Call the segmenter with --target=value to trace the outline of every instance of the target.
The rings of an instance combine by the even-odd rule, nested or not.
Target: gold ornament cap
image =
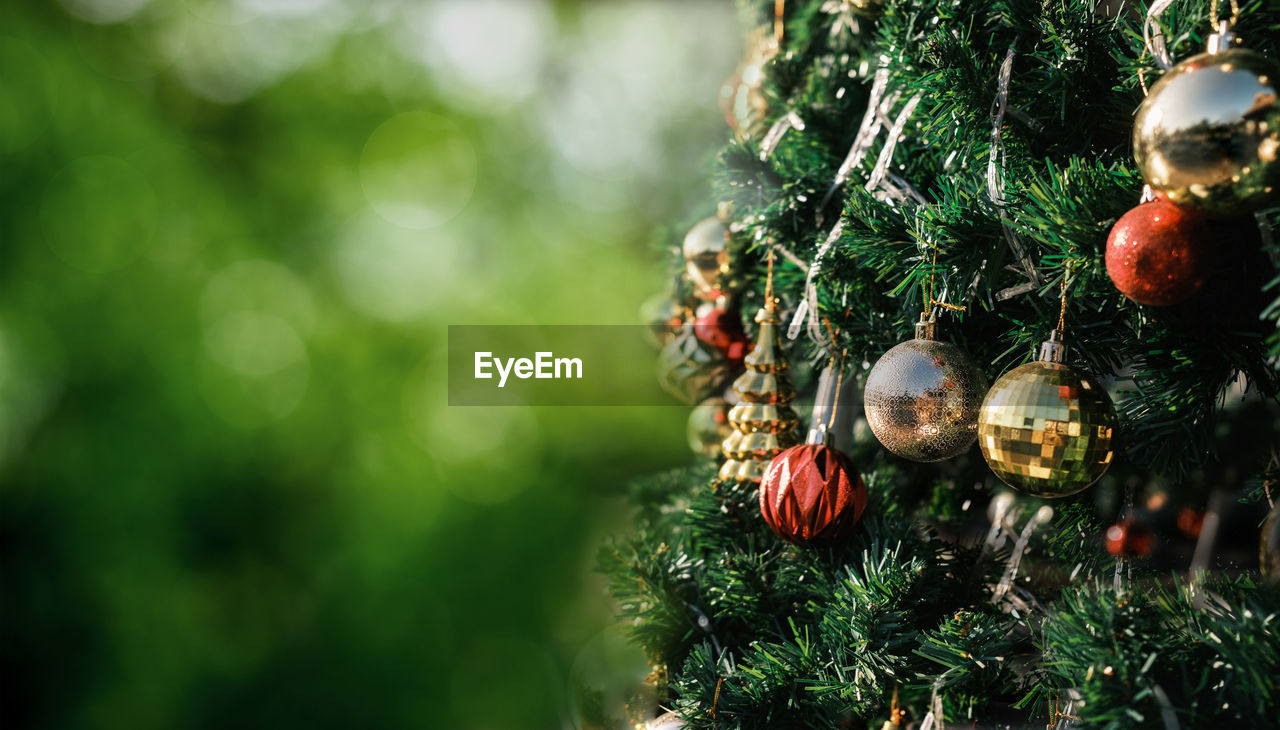
[[[1230,29],[1230,22],[1225,18],[1219,20],[1217,32],[1210,34],[1207,43],[1207,53],[1212,54],[1216,54],[1230,48],[1236,40],[1236,36]]]
[[[920,320],[914,325],[915,339],[936,340],[936,318],[922,312]]]
[[[1046,362],[1064,364],[1066,360],[1067,352],[1067,347],[1062,340],[1062,334],[1060,330],[1056,329],[1051,332],[1050,338],[1042,343],[1040,350],[1039,361]]]

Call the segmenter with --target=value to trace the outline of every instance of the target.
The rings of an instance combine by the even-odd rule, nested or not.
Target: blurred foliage
[[[619,518],[616,487],[626,475],[687,461],[682,409],[447,408],[443,367],[448,323],[632,322],[639,303],[665,279],[648,239],[658,222],[697,218],[710,152],[725,134],[714,100],[737,52],[732,10],[714,3],[692,10],[665,3],[344,3],[69,0],[0,7],[0,531],[0,706],[10,728],[546,728],[568,724],[564,682],[577,651],[608,623],[610,609],[585,556]]]

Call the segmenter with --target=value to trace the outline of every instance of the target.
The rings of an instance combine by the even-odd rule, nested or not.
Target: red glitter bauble
[[[740,360],[746,355],[745,350],[748,341],[739,316],[721,307],[716,307],[696,318],[694,326],[695,335],[701,340],[721,351],[729,360]]]
[[[1108,528],[1105,534],[1105,541],[1108,552],[1117,557],[1146,557],[1151,553],[1152,535],[1151,531],[1145,526],[1132,520],[1125,520]]]
[[[1160,199],[1137,206],[1122,216],[1112,228],[1107,241],[1106,260],[1107,271],[1116,288],[1132,301],[1153,306],[1168,306],[1184,301],[1200,289],[1209,270],[1209,239],[1207,227],[1197,214]]]
[[[839,451],[824,445],[805,444],[789,448],[774,457],[763,476],[760,489],[760,506],[765,520],[779,537],[793,543],[833,543],[844,537],[857,522],[866,506],[867,491],[860,475],[849,458]]]

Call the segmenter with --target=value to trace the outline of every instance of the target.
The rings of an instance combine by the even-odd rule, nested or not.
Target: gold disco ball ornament
[[[694,225],[683,240],[682,251],[688,278],[693,283],[695,295],[704,301],[717,301],[724,293],[724,279],[729,272],[728,229],[718,217],[709,217]]]
[[[934,320],[922,316],[914,339],[898,344],[883,355],[869,373],[864,392],[864,408],[868,424],[879,441],[892,452],[902,457],[921,462],[934,462],[954,457],[969,448],[977,437],[978,414],[989,382],[976,363],[959,346],[936,340]]]
[[[1280,104],[1277,100],[1280,68],[1273,60],[1250,50],[1229,47],[1233,38],[1225,26],[1210,38],[1210,51],[1178,63],[1153,86],[1136,115],[1133,139],[1135,159],[1147,183],[1174,204],[1219,217],[1252,212],[1276,200],[1280,182],[1277,155],[1280,151]]]
[[[1040,359],[1011,370],[993,384],[982,405],[978,422],[978,443],[992,471],[1005,483],[1028,495],[1051,498],[1068,496],[1091,486],[1106,472],[1113,460],[1113,436],[1117,417],[1108,394],[1097,382],[1064,364],[1066,351],[1057,331],[1042,345]]]

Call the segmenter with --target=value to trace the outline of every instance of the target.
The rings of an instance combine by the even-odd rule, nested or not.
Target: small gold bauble
[[[1280,150],[1280,105],[1277,101],[1280,66],[1258,53],[1240,48],[1197,55],[1176,65],[1151,88],[1135,119],[1133,142],[1135,159],[1147,183],[1173,203],[1213,215],[1234,215],[1255,211],[1275,199],[1280,177],[1277,155]]]
[[[695,295],[706,301],[716,301],[723,293],[723,279],[728,272],[729,258],[727,243],[727,228],[717,217],[710,217],[701,221],[690,230],[684,239],[682,249],[686,267],[687,276],[694,285]]]
[[[1280,502],[1277,502],[1263,524],[1259,549],[1260,569],[1263,577],[1273,582],[1280,583]]]
[[[861,16],[874,19],[880,16],[883,11],[884,0],[843,0],[844,5]]]
[[[879,441],[893,453],[913,461],[930,462],[951,458],[968,449],[976,439],[978,414],[988,383],[982,371],[965,352],[953,344],[919,336],[894,347],[884,354],[869,373],[864,393],[864,408],[869,426]]]
[[[997,380],[983,402],[978,423],[978,440],[983,454],[993,472],[1003,481],[1017,490],[1037,497],[1062,497],[1081,491],[1097,481],[1113,461],[1112,439],[1116,418],[1110,398],[1100,385],[1061,362],[1041,360],[1015,368]]]
[[[717,457],[722,454],[721,443],[734,431],[728,420],[730,405],[723,397],[712,397],[703,401],[692,410],[687,423],[687,437],[691,450],[695,453],[710,457]]]
[[[662,349],[658,362],[658,379],[664,390],[688,404],[694,404],[711,395],[727,380],[731,372],[729,362],[719,350],[698,338],[694,332],[692,325],[685,325],[677,336]]]
[[[764,92],[765,68],[779,50],[778,41],[769,26],[761,26],[747,36],[745,57],[733,75],[724,84],[721,91],[721,105],[726,121],[738,139],[744,140],[759,136],[765,129],[765,119],[768,112],[768,100]]]
[[[693,318],[693,310],[677,301],[673,295],[668,293],[653,296],[641,304],[640,315],[646,327],[646,331],[651,341],[660,348],[673,340],[679,333],[683,325]]]

